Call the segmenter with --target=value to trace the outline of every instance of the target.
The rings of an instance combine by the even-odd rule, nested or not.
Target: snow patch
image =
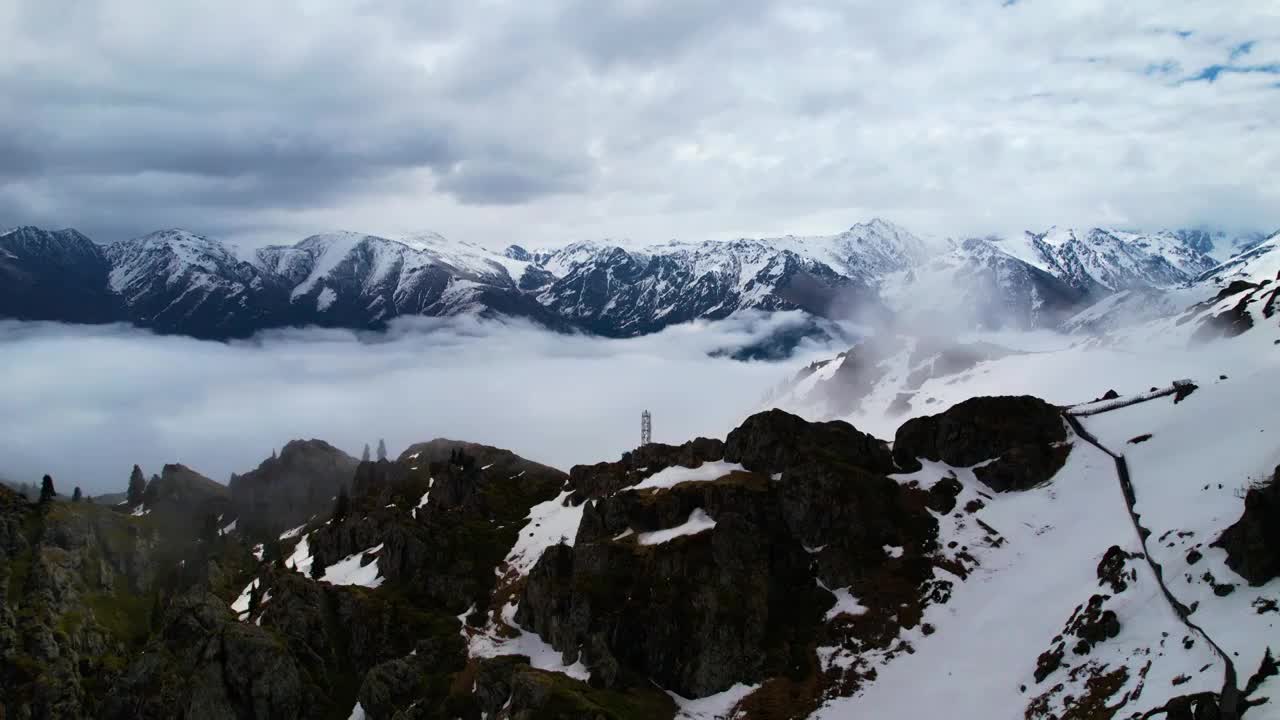
[[[504,561],[508,569],[524,576],[529,572],[546,549],[560,543],[573,545],[585,504],[574,506],[567,501],[571,493],[567,491],[559,494],[556,498],[533,506],[530,510],[525,526],[521,529],[519,538]]]
[[[670,691],[665,691],[678,707],[674,720],[725,720],[730,717],[735,706],[759,687],[758,685],[748,685],[739,683],[724,691],[703,698],[688,699]]]
[[[355,553],[327,567],[321,580],[336,585],[358,585],[371,588],[377,588],[384,582],[384,578],[380,576],[376,557],[365,560],[367,555],[375,555],[383,549],[382,543],[367,550]]]
[[[336,300],[337,296],[335,291],[331,288],[325,287],[319,294],[316,301],[317,311],[323,312],[329,308]]]
[[[299,536],[307,525],[305,523],[294,528],[287,530],[280,535],[278,539],[281,540],[287,540]]]
[[[720,461],[708,461],[695,468],[680,466],[669,467],[652,475],[640,483],[628,489],[635,490],[669,488],[683,482],[702,482],[716,480],[733,472],[745,472],[745,468],[739,464]]]
[[[535,633],[523,630],[514,618],[518,606],[514,601],[502,607],[501,616],[503,623],[518,632],[516,637],[508,638],[499,636],[497,625],[491,622],[483,631],[466,626],[465,619],[471,610],[459,617],[463,620],[463,635],[467,639],[469,657],[495,657],[503,655],[523,655],[529,657],[532,668],[553,672],[559,672],[579,680],[586,681],[590,680],[590,673],[580,659],[571,664],[565,664],[562,655]]]
[[[706,514],[703,509],[697,508],[691,512],[687,521],[679,526],[658,531],[639,533],[638,542],[643,545],[656,545],[671,541],[676,538],[700,533],[704,531],[713,529],[716,525],[716,521]]]

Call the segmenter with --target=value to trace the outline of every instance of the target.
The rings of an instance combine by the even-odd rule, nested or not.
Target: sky
[[[213,3],[136,0],[21,0],[0,4],[0,98],[0,225],[72,226],[105,243],[175,226],[249,245],[296,241],[310,233],[342,228],[387,235],[428,229],[492,247],[549,245],[605,237],[645,242],[833,232],[878,215],[921,233],[946,235],[1087,224],[1142,228],[1195,225],[1271,230],[1280,225],[1280,4],[1270,0],[1215,3],[1198,0],[905,0],[888,4],[869,0],[549,0],[523,3],[504,0],[229,0]]]
[[[641,410],[653,412],[653,440],[677,445],[700,435],[721,438],[764,404],[768,394],[806,363],[844,349],[803,343],[787,362],[740,362],[711,354],[744,346],[805,320],[799,313],[746,314],[720,322],[695,321],[644,337],[619,340],[556,334],[518,322],[483,321],[471,318],[402,318],[385,334],[358,337],[349,331],[313,329],[263,332],[250,342],[217,343],[151,333],[127,326],[75,326],[0,320],[0,378],[5,378],[0,400],[0,478],[35,483],[47,472],[67,494],[77,485],[90,494],[123,491],[134,463],[150,475],[167,463],[182,463],[220,482],[252,469],[291,439],[323,439],[358,458],[364,445],[384,439],[393,457],[411,444],[442,437],[494,445],[566,470],[576,464],[611,461],[639,444]]]

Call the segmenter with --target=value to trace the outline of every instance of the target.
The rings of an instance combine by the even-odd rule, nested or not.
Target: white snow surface
[[[286,567],[294,570],[309,577],[313,559],[309,551],[308,534],[301,537],[295,547],[289,558],[286,559]]]
[[[656,545],[671,541],[677,538],[697,534],[714,528],[716,524],[715,520],[708,516],[703,509],[697,508],[691,512],[686,522],[674,527],[657,531],[640,533],[636,538],[640,545]]]
[[[852,594],[848,588],[840,588],[834,589],[828,588],[819,581],[819,585],[833,594],[836,599],[836,604],[826,613],[825,620],[830,621],[842,615],[858,615],[866,612],[867,608],[860,603]]]
[[[1005,540],[996,548],[971,523],[953,516],[940,516],[942,544],[953,538],[969,547],[982,563],[963,581],[956,580],[950,602],[927,606],[923,620],[936,629],[927,637],[918,627],[901,635],[915,650],[875,664],[878,676],[852,697],[830,700],[813,716],[819,718],[878,717],[888,707],[899,717],[938,717],[962,707],[964,717],[1022,720],[1028,702],[1061,681],[1066,687],[1049,700],[1060,715],[1063,696],[1083,690],[1060,669],[1037,685],[1033,677],[1037,657],[1050,646],[1076,608],[1102,590],[1097,577],[1097,563],[1112,544],[1135,553],[1139,548],[1109,456],[1076,438],[1066,464],[1049,484],[1028,491],[990,495],[969,468],[952,468],[927,461],[918,473],[895,476],[900,482],[916,481],[926,488],[951,473],[965,486],[959,501],[986,493],[979,517]],[[1121,635],[1094,648],[1088,660],[1136,668],[1151,659],[1143,699],[1161,703],[1171,695],[1172,679],[1184,673],[1190,678],[1177,693],[1219,689],[1223,667],[1202,641],[1185,651],[1179,642],[1187,632],[1164,600],[1146,563],[1129,561],[1139,578],[1106,605],[1118,614]],[[825,667],[856,662],[833,648],[818,648]],[[1124,711],[1148,708],[1140,701]],[[1132,674],[1126,688],[1137,683]]]
[[[322,312],[328,309],[334,302],[337,298],[337,294],[332,288],[326,287],[318,294],[316,301],[318,311]]]
[[[297,247],[312,255],[315,261],[307,278],[293,288],[292,295],[294,299],[305,295],[343,262],[361,242],[365,241],[369,236],[359,233],[347,231],[341,231],[312,236],[302,241]]]
[[[760,686],[739,683],[722,692],[698,699],[688,699],[670,691],[665,692],[676,704],[678,709],[674,720],[729,720],[735,705],[736,705]]]
[[[378,588],[384,581],[379,573],[376,555],[382,550],[384,544],[380,543],[372,548],[356,553],[326,567],[324,575],[320,579],[335,585],[358,585],[371,588]]]
[[[492,620],[484,630],[478,630],[463,623],[463,637],[467,640],[469,657],[495,657],[503,655],[524,655],[530,657],[530,666],[537,669],[563,673],[573,678],[585,681],[589,680],[590,673],[580,659],[571,664],[565,664],[561,654],[544,641],[538,634],[524,630],[515,622],[514,617],[518,606],[513,602],[503,606],[501,611],[502,623],[518,632],[515,637],[503,637],[498,633],[496,624]],[[462,615],[462,619],[469,615],[470,611]]]
[[[567,501],[571,492],[565,491],[553,499],[533,506],[515,544],[504,560],[507,570],[516,572],[520,575],[527,575],[547,548],[560,543],[573,545],[586,503],[574,506]]]
[[[299,536],[306,527],[306,523],[285,531],[279,536],[279,540],[284,540],[293,538]]]
[[[252,590],[256,588],[261,584],[259,578],[254,578],[242,591],[235,601],[231,603],[230,607],[240,620],[244,620],[249,610],[250,597]]]
[[[716,480],[733,472],[744,472],[745,468],[739,464],[720,461],[707,461],[694,468],[682,466],[673,466],[653,474],[641,482],[627,489],[634,491],[652,489],[671,488],[678,484],[686,482],[702,482]]]
[[[353,708],[347,720],[366,720],[366,713],[360,702],[357,702]]]
[[[1200,603],[1192,618],[1227,652],[1233,654],[1242,682],[1257,669],[1269,638],[1274,651],[1280,651],[1280,614],[1259,614],[1252,604],[1261,597],[1280,598],[1280,579],[1253,588],[1226,565],[1226,550],[1209,546],[1223,530],[1241,517],[1243,492],[1250,483],[1270,477],[1280,461],[1280,377],[1273,369],[1251,376],[1231,376],[1228,380],[1206,384],[1178,404],[1164,398],[1081,419],[1083,423],[1105,446],[1126,456],[1142,522],[1153,533],[1147,543],[1152,556],[1162,564],[1170,591],[1185,604]],[[1203,576],[1208,571],[1219,584],[1234,583],[1235,591],[1219,598]],[[1194,548],[1204,557],[1193,566],[1187,560],[1187,553]],[[1141,434],[1152,434],[1150,439],[1134,445],[1127,441]]]

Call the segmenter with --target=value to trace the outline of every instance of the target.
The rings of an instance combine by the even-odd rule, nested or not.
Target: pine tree
[[[350,499],[346,486],[341,486],[334,504],[333,519],[334,523],[341,523],[348,515],[350,511]]]
[[[80,486],[75,486],[72,497],[72,502],[80,502],[82,499],[82,492]]]
[[[40,496],[40,503],[46,503],[52,501],[57,494],[55,490],[51,476],[47,475],[43,475]]]
[[[159,491],[160,477],[154,473],[146,486],[143,495],[143,502],[149,506],[155,503],[159,496]]]
[[[216,542],[219,536],[218,519],[216,515],[211,513],[206,515],[201,533],[201,540],[208,546]]]
[[[130,506],[136,506],[143,502],[146,485],[146,480],[139,466],[134,465],[129,481],[127,491],[127,501]]]
[[[313,579],[319,579],[323,577],[325,570],[323,563],[313,556],[313,562],[311,566],[310,575]]]
[[[387,451],[384,439],[380,439],[378,443],[377,452],[377,458],[379,461],[383,461],[387,460]]]
[[[367,442],[364,446],[361,458],[361,462],[369,462],[371,459],[371,454],[370,447]]]

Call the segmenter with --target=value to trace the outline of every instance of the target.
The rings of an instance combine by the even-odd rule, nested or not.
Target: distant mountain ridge
[[[125,321],[160,332],[220,340],[249,336],[264,329],[305,325],[378,330],[397,317],[477,315],[523,318],[555,330],[577,330],[610,337],[634,337],[694,319],[719,319],[742,310],[799,310],[830,318],[884,319],[933,297],[929,283],[947,282],[948,303],[966,308],[967,322],[983,326],[1052,327],[1098,299],[1123,290],[1172,288],[1190,282],[1238,252],[1257,246],[1265,237],[1196,230],[1176,230],[1145,234],[1096,228],[1085,231],[1055,228],[1018,237],[970,238],[931,243],[892,223],[877,218],[834,235],[669,243],[631,250],[611,243],[581,242],[550,250],[529,250],[514,244],[502,253],[428,232],[394,239],[347,231],[313,235],[295,244],[264,247],[243,259],[223,242],[176,228],[102,246],[77,231],[21,227],[0,234],[0,317],[87,323]]]

